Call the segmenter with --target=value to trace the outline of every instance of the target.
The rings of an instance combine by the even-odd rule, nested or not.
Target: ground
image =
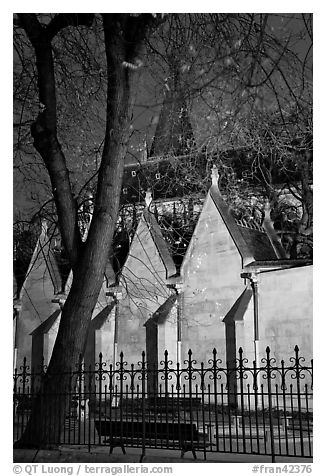
[[[89,463],[97,464],[102,463],[139,463],[141,456],[141,449],[131,448],[126,448],[127,454],[123,455],[121,449],[116,447],[110,456],[108,447],[91,447],[90,453],[85,446],[63,446],[55,450],[14,450],[13,459],[15,463]],[[180,451],[169,450],[146,449],[146,456],[143,458],[142,463],[203,463],[271,463],[271,457],[262,455],[257,456],[250,454],[246,455],[223,453],[208,453],[205,462],[202,451],[197,453],[197,460],[193,459],[191,452],[185,454],[184,459],[180,458]],[[275,462],[295,464],[295,463],[308,464],[312,464],[312,458],[284,457],[277,457]]]

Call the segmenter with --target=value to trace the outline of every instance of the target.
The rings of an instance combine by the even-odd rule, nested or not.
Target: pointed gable
[[[30,263],[22,289],[22,296],[27,289],[31,289],[35,285],[39,287],[43,281],[43,287],[49,285],[52,289],[52,294],[56,294],[61,291],[62,286],[62,282],[58,266],[52,248],[51,250],[50,239],[47,233],[47,227],[45,222],[43,222],[41,232],[36,244]]]
[[[23,315],[27,308],[33,314],[39,323],[49,316],[49,308],[53,307],[51,303],[54,295],[60,292],[62,287],[62,282],[58,266],[51,245],[47,232],[47,227],[45,222],[43,222],[41,232],[36,244],[26,275],[20,294]]]
[[[225,202],[217,186],[216,185],[212,185],[209,191],[209,196],[212,200],[218,212],[232,239],[242,258],[244,265],[248,264],[255,260],[252,251],[249,246],[232,216],[229,208]]]
[[[130,248],[128,256],[121,272],[120,281],[122,288],[122,294],[119,304],[118,312],[119,316],[118,337],[118,352],[123,351],[127,360],[131,362],[136,361],[146,345],[146,333],[143,325],[153,313],[166,301],[170,294],[167,284],[167,279],[176,273],[176,269],[167,245],[154,215],[148,209],[150,199],[146,193],[146,206],[136,229]]]
[[[155,281],[159,289],[164,288],[165,280],[176,273],[176,269],[167,244],[165,241],[160,228],[153,214],[148,209],[144,209],[142,216],[139,222],[132,241],[127,259],[124,265],[122,272],[124,279],[128,278],[133,286],[143,290],[145,296],[147,287],[152,287]]]
[[[167,243],[164,238],[162,232],[154,214],[149,208],[152,201],[151,191],[147,191],[145,199],[146,204],[135,232],[124,268],[123,274],[128,273],[128,269],[133,268],[134,273],[138,267],[136,275],[140,277],[142,272],[148,274],[149,269],[154,276],[156,272],[165,280],[176,274],[176,268]],[[164,268],[164,277],[161,275]]]
[[[25,356],[30,362],[32,343],[32,337],[31,333],[51,315],[57,309],[57,305],[53,303],[53,299],[56,294],[61,291],[62,284],[59,271],[53,251],[50,245],[50,240],[48,236],[46,223],[43,220],[41,232],[37,241],[23,285],[20,292],[21,309],[17,323],[17,363],[19,366]]]

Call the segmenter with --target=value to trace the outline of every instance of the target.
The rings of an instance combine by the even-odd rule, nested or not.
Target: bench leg
[[[181,458],[183,458],[185,453],[186,453],[186,452],[191,450],[194,458],[195,460],[197,459],[196,452],[193,446],[187,445],[182,445],[181,450]]]
[[[126,452],[124,444],[123,444],[121,440],[119,443],[117,443],[113,441],[111,441],[110,446],[110,453],[108,454],[112,454],[114,448],[118,446],[120,446],[124,455],[126,455]]]

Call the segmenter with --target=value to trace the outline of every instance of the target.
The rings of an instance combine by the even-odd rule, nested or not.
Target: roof
[[[60,271],[52,246],[51,240],[47,233],[47,226],[44,220],[42,224],[41,232],[38,239],[34,249],[33,255],[30,262],[22,289],[24,289],[26,281],[33,272],[33,268],[37,270],[42,263],[44,263],[47,269],[54,288],[54,294],[60,293],[62,291],[63,283],[63,279],[61,275]]]
[[[297,267],[309,266],[313,264],[312,260],[308,259],[279,259],[277,260],[267,260],[255,261],[247,265],[246,268],[265,268],[265,271],[274,271],[280,269],[285,269]]]
[[[223,320],[225,323],[243,320],[243,318],[244,314],[247,309],[247,308],[252,296],[252,292],[251,288],[247,287],[242,293],[233,305],[226,315]]]
[[[47,249],[44,247],[41,248],[52,282],[54,287],[54,294],[56,294],[62,291],[63,282],[59,268],[53,250],[48,245]]]
[[[257,260],[273,260],[278,258],[268,236],[265,232],[260,231],[256,229],[238,225],[238,227],[244,239],[248,245],[256,261]]]
[[[244,224],[239,224],[232,215],[221,194],[217,185],[212,185],[209,191],[209,193],[225,224],[242,258],[244,266],[257,261],[270,260],[274,261],[279,259],[274,247],[268,234],[260,226],[254,227]]]
[[[166,277],[168,278],[172,276],[176,273],[176,268],[172,257],[159,225],[156,220],[154,214],[150,212],[146,207],[143,212],[143,217],[147,224],[153,240],[156,247],[159,253],[164,265],[166,269]]]
[[[100,329],[103,325],[106,322],[107,318],[115,306],[116,304],[113,300],[110,304],[105,307],[91,320],[90,327],[93,329]]]
[[[128,164],[124,165],[123,182],[120,203],[129,205],[133,203],[141,203],[144,199],[146,190],[151,189],[154,200],[169,199],[173,199],[196,194],[203,195],[203,183],[208,181],[206,166],[207,159],[205,155],[195,152],[177,156],[171,154],[152,159],[145,162]],[[198,180],[185,182],[182,178],[185,174],[186,167],[189,167],[189,163],[192,169],[196,168],[196,173],[198,173]]]
[[[174,295],[169,296],[166,300],[155,312],[150,319],[147,320],[144,325],[145,326],[152,324],[155,325],[164,323],[169,315],[177,299],[177,294],[172,294]]]
[[[41,324],[32,332],[29,334],[33,336],[38,335],[42,335],[48,333],[59,316],[61,312],[61,309],[57,309]]]

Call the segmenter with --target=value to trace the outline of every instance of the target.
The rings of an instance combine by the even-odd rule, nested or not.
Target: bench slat
[[[180,424],[168,422],[169,423],[157,422],[145,422],[145,423],[134,421],[127,421],[109,420],[99,421],[95,421],[95,426],[98,432],[99,436],[126,437],[141,438],[145,435],[146,438],[157,439],[167,439],[177,441],[199,441],[199,434],[195,424],[181,423]]]

